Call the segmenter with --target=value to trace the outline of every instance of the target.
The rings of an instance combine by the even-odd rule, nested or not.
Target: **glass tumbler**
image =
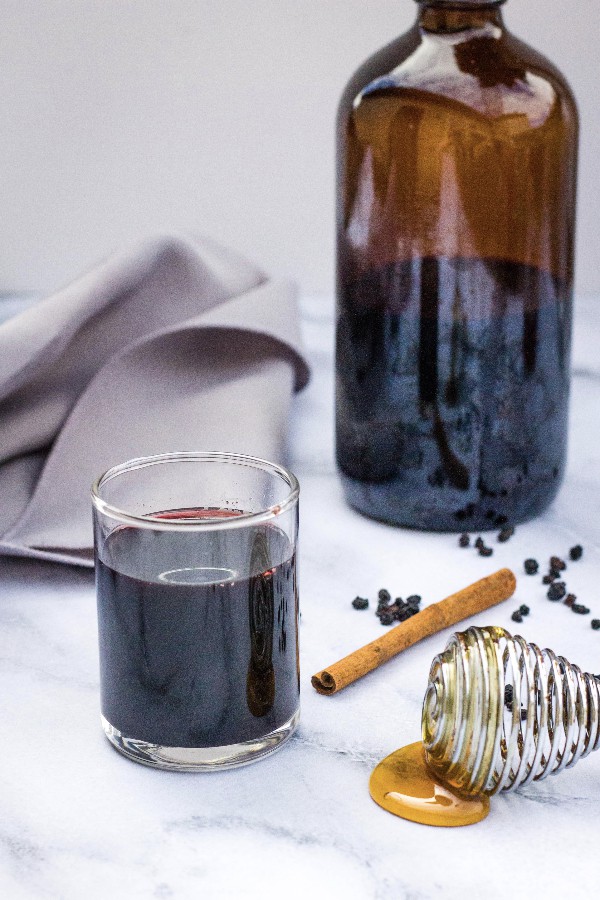
[[[183,770],[220,769],[246,764],[272,752],[291,736],[299,720],[298,597],[296,567],[299,486],[295,476],[278,465],[248,456],[214,452],[184,452],[131,460],[106,472],[92,487],[98,612],[102,726],[109,741],[128,758],[154,767]]]

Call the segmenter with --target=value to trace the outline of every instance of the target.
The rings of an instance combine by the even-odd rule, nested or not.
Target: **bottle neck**
[[[455,32],[467,29],[480,28],[491,24],[503,28],[503,21],[501,7],[505,0],[416,0],[419,5],[418,25],[426,31],[443,32]]]

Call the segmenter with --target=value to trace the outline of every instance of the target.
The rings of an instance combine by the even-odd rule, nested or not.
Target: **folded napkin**
[[[111,259],[61,291],[0,324],[0,553],[35,557],[92,566],[91,481],[113,465],[135,457],[180,450],[219,450],[242,452],[281,462],[292,393],[305,385],[310,374],[301,349],[295,297],[290,285],[274,282],[238,256],[209,242],[169,236],[148,242]]]

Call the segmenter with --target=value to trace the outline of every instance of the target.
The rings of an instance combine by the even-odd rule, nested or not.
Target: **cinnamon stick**
[[[396,626],[379,638],[355,651],[338,662],[314,675],[311,680],[313,687],[322,695],[333,695],[383,664],[404,650],[427,637],[489,608],[511,597],[516,589],[516,579],[512,570],[504,568],[480,580],[443,600],[427,607],[403,623]]]

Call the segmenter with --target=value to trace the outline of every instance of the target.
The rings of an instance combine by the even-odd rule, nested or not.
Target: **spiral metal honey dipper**
[[[442,782],[467,795],[488,794],[509,791],[572,767],[580,759],[600,746],[600,681],[547,649],[541,650],[535,645],[498,627],[472,628],[452,636],[445,650],[433,660],[422,715],[422,731],[427,765]]]

